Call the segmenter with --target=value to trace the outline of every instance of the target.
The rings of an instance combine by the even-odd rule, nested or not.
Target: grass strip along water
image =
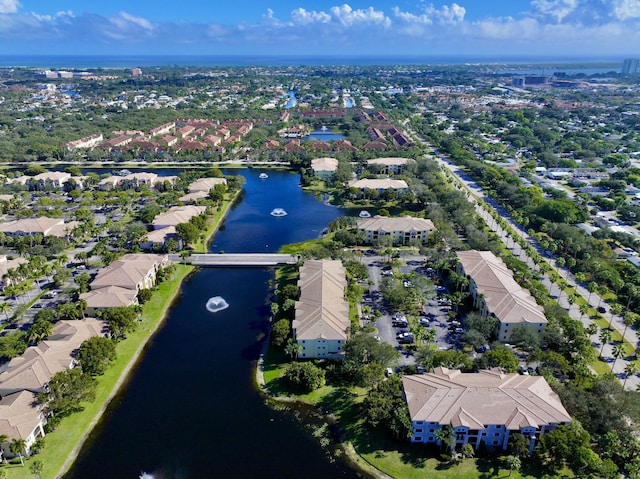
[[[97,424],[109,403],[126,383],[128,376],[139,360],[146,344],[161,325],[169,309],[179,294],[182,282],[195,268],[189,265],[177,264],[174,277],[158,285],[151,298],[142,308],[141,321],[137,330],[129,334],[127,338],[116,345],[117,357],[102,375],[97,378],[95,401],[83,404],[84,410],[64,418],[53,432],[45,436],[45,446],[40,453],[25,461],[25,468],[19,462],[1,466],[0,471],[5,471],[7,479],[30,479],[34,477],[29,468],[30,462],[38,460],[43,464],[41,479],[52,479],[61,477],[70,469],[82,446],[93,428]],[[208,222],[208,226],[200,241],[192,246],[195,252],[205,252],[208,244],[239,195],[239,191],[224,202]]]

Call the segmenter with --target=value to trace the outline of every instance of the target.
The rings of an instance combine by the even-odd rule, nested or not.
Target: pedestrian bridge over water
[[[191,254],[186,257],[176,254],[169,255],[169,259],[173,262],[190,264],[194,266],[211,267],[256,267],[275,266],[285,264],[295,264],[298,259],[296,255],[260,253],[255,253],[233,254],[221,253],[219,254]]]

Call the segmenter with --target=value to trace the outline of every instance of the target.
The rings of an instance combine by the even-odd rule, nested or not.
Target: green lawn
[[[173,279],[160,284],[149,302],[143,306],[142,321],[137,330],[117,345],[117,358],[98,380],[95,401],[85,405],[85,410],[63,419],[57,429],[45,437],[45,446],[41,453],[26,461],[26,467],[22,468],[20,464],[3,466],[0,470],[7,471],[7,479],[33,479],[33,475],[29,472],[29,463],[34,460],[40,460],[44,464],[42,479],[53,479],[70,467],[69,459],[75,457],[76,448],[96,424],[109,401],[123,383],[128,369],[135,365],[144,346],[162,322],[168,309],[180,290],[180,285],[184,278],[194,269],[190,266],[176,265],[176,273]]]
[[[442,460],[439,449],[393,440],[380,430],[372,430],[364,425],[361,417],[360,404],[368,392],[365,388],[325,386],[309,394],[297,395],[291,392],[280,378],[288,359],[281,353],[269,348],[265,361],[265,382],[272,396],[297,400],[317,405],[323,409],[331,411],[342,427],[348,450],[355,451],[355,460],[363,469],[381,471],[394,478],[411,479],[420,479],[433,477],[457,479],[474,479],[505,478],[509,476],[509,470],[502,468],[498,457],[490,457],[467,459],[452,463]],[[521,471],[513,471],[510,476],[515,479],[530,478],[575,477],[567,470],[562,474],[543,472],[540,467],[525,462]]]

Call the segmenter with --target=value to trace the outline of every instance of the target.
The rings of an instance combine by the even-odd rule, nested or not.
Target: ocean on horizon
[[[569,57],[534,57],[512,56],[506,57],[454,56],[416,56],[319,55],[144,55],[0,55],[0,67],[26,67],[47,69],[56,68],[83,69],[108,68],[159,67],[171,66],[192,67],[293,66],[316,66],[435,65],[516,65],[520,64],[557,65],[567,69],[572,65],[582,69],[587,64],[604,64],[601,70],[606,71],[621,67],[623,59],[617,57],[603,58]]]

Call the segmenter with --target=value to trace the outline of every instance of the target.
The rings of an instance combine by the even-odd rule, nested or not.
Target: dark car
[[[597,309],[598,312],[601,313],[606,313],[606,308],[602,306],[598,306]]]

